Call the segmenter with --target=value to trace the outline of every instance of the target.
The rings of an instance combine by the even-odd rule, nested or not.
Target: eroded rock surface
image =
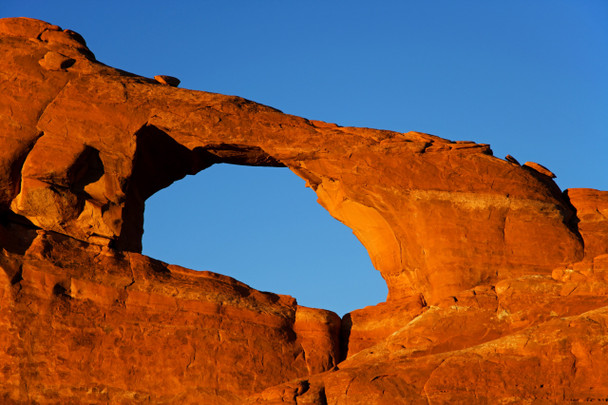
[[[56,401],[63,403],[125,403],[138,402],[231,404],[240,402],[251,393],[305,375],[330,369],[336,365],[338,356],[339,317],[328,311],[299,307],[292,297],[259,292],[229,277],[209,272],[200,272],[166,264],[132,252],[122,252],[82,242],[52,232],[20,229],[32,239],[25,244],[5,245],[0,261],[0,362],[0,397],[3,403],[52,403]]]
[[[4,403],[206,403],[210,404],[255,403],[490,403],[598,400],[608,399],[608,377],[594,369],[606,369],[606,335],[608,239],[608,192],[587,189],[559,190],[549,169],[535,163],[518,164],[493,157],[488,145],[465,141],[454,142],[431,135],[345,127],[283,114],[279,110],[236,97],[178,88],[102,65],[77,33],[35,19],[0,19],[0,144],[0,374],[0,397]],[[342,320],[329,311],[300,307],[292,297],[259,292],[229,277],[168,265],[140,255],[145,200],[157,191],[217,163],[288,167],[316,191],[319,203],[356,233],[389,287],[388,302],[351,312]]]

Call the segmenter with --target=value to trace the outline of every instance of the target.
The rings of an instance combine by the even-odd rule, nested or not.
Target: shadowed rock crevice
[[[351,332],[353,324],[352,319],[352,315],[349,313],[343,316],[341,320],[341,325],[339,338],[340,346],[340,357],[337,363],[339,363],[345,360],[349,351],[349,345]]]
[[[86,146],[82,152],[76,159],[73,165],[68,171],[66,177],[71,189],[76,193],[80,193],[86,198],[90,199],[92,197],[86,192],[85,187],[90,184],[97,182],[104,175],[104,168],[102,160],[100,159],[99,150],[89,146]]]
[[[252,166],[277,167],[285,167],[285,165],[266,153],[262,148],[255,146],[228,144],[218,144],[205,147],[201,149],[206,153],[216,157],[216,163],[225,163]]]
[[[12,253],[23,255],[31,245],[36,236],[36,230],[40,229],[29,221],[27,218],[16,214],[10,211],[0,211],[0,247]]]

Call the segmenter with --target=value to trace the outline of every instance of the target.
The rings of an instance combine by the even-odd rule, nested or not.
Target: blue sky
[[[543,164],[556,173],[559,187],[608,188],[608,0],[499,0],[367,1],[185,1],[168,3],[157,1],[41,1],[5,0],[0,3],[0,16],[36,17],[81,33],[101,62],[145,76],[168,74],[181,78],[181,87],[238,95],[301,116],[347,125],[432,133],[449,139],[490,143],[497,157],[511,154],[523,163],[529,160]],[[384,300],[387,288],[350,230],[330,217],[315,201],[315,193],[305,188],[302,181],[286,169],[217,166],[177,183],[153,196],[147,205],[143,253],[176,264],[228,274],[256,288],[295,296],[300,304],[331,309],[339,314]]]

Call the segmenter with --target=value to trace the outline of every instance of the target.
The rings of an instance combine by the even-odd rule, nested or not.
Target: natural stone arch
[[[265,152],[262,148],[235,144],[214,144],[203,147],[198,146],[190,150],[177,142],[165,132],[152,125],[145,125],[136,132],[137,145],[133,163],[133,169],[124,218],[124,229],[113,246],[121,250],[142,251],[141,241],[143,232],[145,201],[155,193],[188,175],[194,175],[214,164],[230,164],[250,166],[286,167],[303,179],[319,196],[318,202],[337,219],[350,227],[357,238],[364,244],[371,256],[372,263],[376,269],[391,261],[393,266],[398,266],[398,257],[394,254],[399,250],[398,243],[387,221],[374,209],[348,199],[335,181],[330,181],[326,185],[309,182],[310,175],[301,168],[292,168]]]
[[[20,119],[20,127],[6,128],[8,150],[0,183],[7,190],[0,203],[40,227],[92,243],[110,245],[123,250],[138,251],[143,202],[148,195],[181,177],[217,161],[237,160],[247,164],[283,164],[307,181],[317,193],[321,204],[356,233],[388,285],[390,301],[422,292],[430,302],[481,283],[490,283],[514,274],[545,273],[561,264],[575,261],[582,257],[582,243],[572,219],[573,209],[547,175],[492,156],[488,145],[450,141],[422,133],[401,133],[363,128],[348,128],[288,115],[277,110],[241,98],[175,88],[96,63],[83,41],[69,33],[41,25],[31,28],[33,38],[50,29],[44,47],[30,41],[20,57],[20,69],[39,91],[36,103]],[[75,60],[67,69],[49,70],[39,63],[50,50]],[[184,157],[185,162],[161,161],[164,155]],[[7,99],[19,99],[18,93],[17,87],[8,89]],[[82,172],[83,164],[96,170]],[[162,153],[149,152],[160,147]]]
[[[298,402],[331,403],[343,401],[478,401],[482,398],[603,399],[606,377],[591,359],[605,360],[607,192],[587,189],[570,190],[565,198],[542,167],[492,158],[488,146],[442,140],[428,135],[345,128],[295,118],[241,99],[169,88],[98,64],[78,34],[32,19],[0,19],[0,46],[8,57],[0,59],[3,94],[0,104],[0,236],[0,304],[2,310],[2,396],[14,401],[127,402],[140,399],[161,402],[238,403]],[[323,203],[373,242],[374,228],[364,221],[369,207],[388,223],[398,245],[399,269],[379,265],[392,293],[391,301],[354,312],[342,321],[329,311],[299,307],[293,298],[254,290],[232,278],[209,272],[196,272],[117,248],[137,229],[137,194],[145,195],[145,182],[163,180],[133,175],[151,154],[136,141],[152,125],[190,153],[223,145],[237,145],[237,150],[259,148],[300,174],[315,186]],[[344,216],[338,208],[351,201],[368,208]],[[163,165],[160,175],[171,179],[180,175]],[[583,256],[579,230],[585,241],[585,261],[569,263]],[[434,307],[420,296],[405,297],[412,291],[424,292]],[[353,333],[337,337],[347,320]],[[544,275],[559,262],[568,265]]]

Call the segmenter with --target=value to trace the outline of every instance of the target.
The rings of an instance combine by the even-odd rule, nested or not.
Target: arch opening
[[[189,176],[156,193],[146,201],[143,242],[143,253],[161,260],[198,270],[206,270],[231,276],[259,290],[291,295],[298,300],[299,305],[332,310],[341,316],[353,310],[385,301],[387,294],[386,283],[372,265],[368,253],[348,227],[331,217],[329,213],[317,203],[314,191],[304,187],[304,181],[286,168],[246,166],[222,163],[213,165],[194,176]]]

